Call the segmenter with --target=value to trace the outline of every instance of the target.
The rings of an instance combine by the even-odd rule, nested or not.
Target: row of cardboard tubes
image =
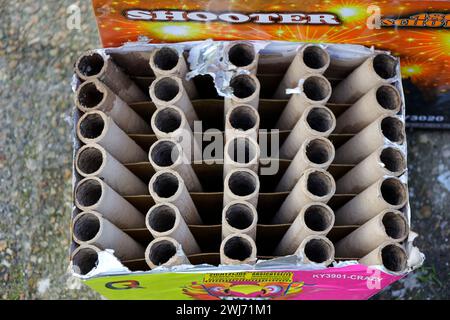
[[[291,132],[280,149],[280,158],[293,159],[274,191],[291,191],[273,218],[273,223],[292,223],[275,250],[274,255],[298,254],[306,262],[332,263],[335,254],[342,258],[359,258],[365,264],[383,264],[394,271],[405,269],[406,253],[399,244],[408,234],[408,224],[402,212],[397,211],[407,203],[407,188],[397,177],[406,170],[406,162],[401,146],[404,139],[404,124],[395,115],[401,108],[401,97],[397,89],[388,83],[396,72],[391,57],[381,53],[370,57],[332,90],[328,81],[322,74],[331,62],[327,51],[317,45],[306,45],[299,50],[275,93],[274,98],[287,98],[286,89],[300,86],[301,90],[291,96],[275,127]],[[104,53],[88,52],[77,61],[75,72],[83,81],[76,93],[76,105],[84,114],[77,123],[77,135],[85,145],[78,150],[75,161],[77,171],[84,177],[75,188],[75,203],[82,212],[73,219],[73,238],[80,246],[71,255],[83,274],[92,269],[83,267],[99,249],[113,248],[119,260],[132,260],[144,257],[151,268],[189,263],[185,255],[200,253],[200,248],[187,225],[203,223],[188,192],[202,191],[202,187],[190,163],[193,151],[201,149],[193,137],[193,122],[198,119],[190,100],[198,94],[192,82],[184,80],[188,69],[183,55],[168,46],[152,51],[150,64],[156,76],[149,89],[150,96],[157,108],[150,125],[127,105],[147,99],[137,86]],[[258,56],[250,42],[229,43],[224,50],[230,64],[233,60],[232,51],[237,56],[235,65],[250,72],[236,75],[230,82],[234,95],[225,98],[224,205],[222,217],[222,241],[220,252],[222,264],[254,263],[257,259],[255,242],[257,219],[259,149],[257,138],[259,127],[259,82],[255,75]],[[147,186],[122,164],[148,161],[156,171]],[[149,194],[155,202],[145,217],[121,196]],[[362,225],[334,246],[325,236],[334,225]],[[120,229],[140,228],[145,225],[155,238],[146,249]],[[154,133],[159,140],[152,145],[148,154],[130,138],[128,133]],[[325,203],[337,192],[358,195],[335,212]],[[357,164],[336,182],[326,170],[333,161],[342,164]],[[331,133],[356,133],[353,137],[336,151],[327,136]],[[333,103],[353,103],[337,120],[325,104],[330,98]],[[236,161],[234,150],[236,146],[244,146],[249,157],[243,162]],[[388,264],[384,256],[392,256]],[[402,261],[394,266],[392,261]],[[251,57],[246,61],[241,57]]]

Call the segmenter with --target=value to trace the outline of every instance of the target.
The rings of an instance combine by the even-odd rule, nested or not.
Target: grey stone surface
[[[0,299],[97,299],[102,298],[68,274],[69,221],[71,209],[71,130],[69,121],[72,103],[70,84],[73,64],[79,54],[88,49],[100,46],[90,1],[80,1],[81,15],[81,30],[67,30],[66,23],[68,6],[78,2],[55,0],[34,1],[30,0],[15,2],[0,0],[0,181]],[[449,263],[450,167],[450,132],[422,131],[409,131],[408,136],[409,148],[410,192],[412,209],[413,227],[420,235],[416,243],[427,256],[426,265],[375,297],[382,299],[436,299],[449,298]]]

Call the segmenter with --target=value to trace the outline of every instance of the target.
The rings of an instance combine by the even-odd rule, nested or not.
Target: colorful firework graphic
[[[449,89],[450,78],[448,70],[450,59],[450,21],[446,25],[440,21],[450,20],[446,1],[420,1],[326,0],[283,0],[279,1],[267,0],[135,0],[92,0],[99,27],[103,45],[107,47],[119,46],[126,42],[139,40],[143,35],[153,42],[170,42],[189,41],[206,39],[227,40],[249,39],[360,44],[390,51],[394,54],[401,57],[403,76],[421,85],[445,91]],[[208,20],[209,15],[219,15],[226,12],[238,14],[237,18],[251,17],[256,13],[274,14],[264,23],[255,23],[255,17],[248,21],[237,21],[238,23],[216,19]],[[384,18],[391,19],[400,26],[394,27],[368,28],[369,23],[377,12]],[[332,24],[313,24],[313,19],[321,19],[320,14],[335,16],[338,23]],[[307,16],[298,15],[290,18],[293,22],[280,20],[278,16],[302,13]],[[402,19],[418,15],[418,20],[409,20],[411,28],[401,27],[406,24]],[[426,12],[433,18],[423,27],[421,19]],[[137,19],[130,19],[125,13],[133,9]],[[166,13],[178,11],[178,15],[172,16]],[[195,16],[197,20],[189,19],[187,15]],[[308,14],[317,14],[312,19]],[[438,19],[435,24],[432,20]]]

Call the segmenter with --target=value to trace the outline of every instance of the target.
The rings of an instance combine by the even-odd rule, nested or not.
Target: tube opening
[[[82,249],[81,249],[73,256],[72,261],[73,265],[79,269],[79,274],[84,275],[88,274],[89,272],[97,266],[98,262],[98,255],[96,251],[90,248],[84,248]]]
[[[389,79],[395,76],[396,74],[396,68],[397,62],[395,58],[389,55],[385,54],[378,54],[373,60],[373,67],[375,71],[381,78],[385,79]]]
[[[313,107],[315,108],[310,109],[310,110],[307,116],[306,120],[311,129],[312,129],[319,132],[326,132],[332,129],[334,121],[332,116],[331,111],[327,110],[328,109]]]
[[[165,205],[160,205],[152,208],[149,217],[148,222],[150,227],[154,230],[158,232],[165,232],[169,231],[174,228],[176,219],[176,215],[175,211],[172,207]]]
[[[242,261],[250,257],[252,253],[252,246],[250,242],[246,239],[241,237],[233,237],[229,239],[228,240],[224,246],[224,254],[230,259]]]
[[[381,151],[380,158],[381,162],[383,163],[385,168],[391,172],[395,173],[396,172],[401,172],[405,170],[406,168],[406,162],[402,152],[396,148],[388,147]]]
[[[228,181],[228,187],[232,193],[238,196],[247,196],[253,194],[256,190],[258,182],[256,177],[248,172],[242,171],[238,171],[232,173]]]
[[[228,53],[228,59],[231,63],[237,67],[245,67],[249,65],[253,62],[255,58],[255,54],[253,46],[252,46],[248,44],[240,43],[231,47]]]
[[[171,242],[166,240],[162,240],[158,242],[153,244],[150,251],[149,256],[150,261],[155,265],[158,266],[163,264],[167,262],[175,255],[177,251],[175,245]]]
[[[94,139],[99,137],[102,133],[105,127],[105,123],[103,118],[99,114],[93,113],[95,114],[87,114],[80,122],[80,134],[85,138],[90,139]]]
[[[326,163],[330,161],[333,155],[333,146],[325,141],[318,139],[312,139],[306,147],[306,157],[313,163],[318,164],[322,164]]]
[[[230,82],[230,86],[232,89],[234,97],[235,96],[238,98],[242,99],[247,98],[254,94],[256,90],[257,86],[255,82],[250,76],[246,75],[238,75],[233,78]]]
[[[306,245],[305,244],[304,252],[307,258],[311,261],[317,263],[322,263],[332,258],[332,256],[333,248],[325,240],[319,239],[313,239],[309,241],[308,241]]]
[[[390,238],[398,240],[398,239],[402,239],[406,236],[408,228],[407,224],[404,218],[398,214],[396,214],[393,212],[387,212],[383,217],[382,222],[387,234]]]
[[[179,187],[179,182],[177,176],[169,172],[164,172],[156,177],[155,181],[153,183],[153,188],[158,197],[163,198],[169,198],[175,195],[177,192],[180,186]]]
[[[330,212],[330,210],[323,206],[319,205],[312,205],[305,210],[304,218],[306,226],[310,229],[317,232],[321,232],[327,230],[333,222],[333,217],[332,219],[333,212]]]
[[[159,69],[167,71],[174,69],[177,65],[180,57],[177,51],[171,48],[167,47],[163,47],[156,52],[154,56],[154,63]]]
[[[155,164],[161,167],[167,167],[173,165],[177,161],[180,156],[179,151],[174,142],[170,141],[162,140],[158,140],[155,144],[151,152],[151,158]]]
[[[76,190],[76,198],[78,202],[81,206],[88,207],[95,205],[100,199],[102,195],[102,187],[100,183],[96,180],[90,179],[81,182],[78,186]]]
[[[395,272],[399,272],[405,270],[407,266],[407,257],[405,251],[401,248],[395,245],[387,245],[383,248],[381,252],[383,265],[389,270]]]
[[[239,106],[232,109],[229,117],[229,121],[231,125],[234,129],[237,129],[245,131],[251,129],[255,127],[257,123],[257,116],[256,116],[253,108],[245,106]]]
[[[232,227],[236,229],[243,230],[251,226],[253,222],[254,218],[251,208],[247,205],[238,203],[240,204],[234,204],[229,207],[225,213],[225,217],[228,224]]]
[[[328,97],[331,92],[331,87],[326,79],[316,76],[311,76],[304,80],[303,86],[303,90],[307,98],[314,101],[319,101],[323,100]]]
[[[77,219],[74,225],[73,230],[74,234],[77,239],[81,241],[86,242],[93,239],[98,233],[100,229],[100,220],[96,215],[92,214],[84,214],[79,218]]]
[[[104,161],[102,152],[98,149],[93,147],[88,147],[83,150],[79,153],[78,158],[77,165],[80,171],[85,174],[91,174],[97,172],[101,167]]]
[[[249,163],[257,157],[257,153],[256,146],[252,143],[250,141],[247,137],[236,137],[230,143],[227,151],[229,156],[234,162],[246,164]]]
[[[381,122],[381,129],[384,136],[385,137],[392,142],[396,143],[401,144],[404,142],[404,126],[401,120],[397,118],[393,117],[385,117]]]
[[[95,108],[102,101],[104,97],[104,93],[99,90],[95,84],[96,83],[87,83],[83,84],[79,91],[78,96],[78,102],[79,102],[81,106],[85,107],[87,109]]]
[[[376,92],[376,96],[377,100],[381,107],[387,110],[395,110],[400,107],[400,96],[396,88],[391,86],[385,85],[383,85],[378,88]]]
[[[322,68],[327,65],[328,59],[328,55],[324,49],[318,46],[308,46],[303,52],[303,60],[305,64],[305,65],[312,69],[318,69]]]
[[[328,176],[322,172],[316,171],[309,173],[309,174],[307,178],[307,190],[312,194],[315,196],[322,197],[330,194],[332,190],[332,184],[333,184],[329,176]]]
[[[382,182],[381,187],[381,193],[384,200],[388,203],[392,205],[396,206],[400,205],[404,203],[406,199],[406,187],[402,184],[400,180],[393,178],[387,178]]]
[[[155,119],[155,124],[158,130],[159,130],[165,133],[169,133],[174,131],[180,128],[182,121],[182,117],[178,110],[171,108],[165,108],[163,109],[159,109],[157,112]]]
[[[157,81],[154,88],[155,95],[157,99],[168,102],[169,101],[173,100],[178,94],[180,90],[178,83],[176,80],[166,77],[154,81]]]
[[[84,56],[81,58],[78,64],[78,69],[81,74],[86,77],[94,76],[100,73],[104,66],[104,60],[102,56],[100,54],[96,53],[92,53]]]

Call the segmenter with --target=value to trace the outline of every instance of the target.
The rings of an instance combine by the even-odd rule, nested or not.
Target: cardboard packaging
[[[258,216],[255,207],[251,204],[244,201],[232,201],[225,206],[223,210],[222,217],[222,238],[225,238],[231,234],[239,233],[240,234],[245,234],[249,236],[254,240],[256,239],[256,233]]]
[[[400,66],[396,61],[394,83],[381,84],[398,92],[399,104],[389,113],[368,114],[356,101],[344,104],[330,103],[328,99],[345,76],[338,78],[328,75],[340,68],[342,54],[347,57],[346,66],[350,75],[372,57],[388,53],[358,46],[329,44],[307,46],[303,43],[259,41],[227,42],[199,41],[163,45],[138,43],[128,47],[105,49],[102,53],[149,96],[126,105],[150,127],[150,131],[125,130],[108,111],[74,109],[74,194],[72,271],[89,286],[110,299],[218,299],[225,298],[316,299],[366,299],[422,264],[423,256],[413,245],[407,191],[406,151],[403,90],[399,82]],[[286,99],[273,99],[278,86],[300,55],[309,55],[307,49],[325,51],[327,68],[300,76],[296,84],[303,83],[301,92],[293,90]],[[357,99],[377,103],[376,94],[371,87]],[[351,129],[336,132],[340,119],[351,119],[355,119]],[[192,163],[194,151],[214,150],[209,157]],[[307,96],[310,86],[308,79],[312,80],[314,99]],[[74,78],[76,92],[82,85],[82,79]],[[268,286],[276,286],[280,293],[268,293]],[[157,66],[157,53],[162,51],[162,65]],[[189,91],[190,83],[196,88],[195,96]],[[378,283],[375,287],[368,283],[368,278]],[[201,126],[193,125],[196,120],[202,121]],[[212,296],[211,287],[219,288]]]
[[[151,269],[162,266],[166,267],[170,267],[185,264],[191,264],[183,251],[180,244],[174,239],[169,237],[158,237],[151,242],[146,249],[145,254],[145,260],[148,265]]]
[[[165,237],[173,238],[181,244],[186,254],[193,254],[198,253],[201,251],[196,241],[191,232],[190,232],[184,219],[181,215],[179,209],[174,205],[168,202],[166,203],[162,202],[151,207],[146,216],[146,226],[154,238]]]
[[[258,1],[244,4],[240,1],[184,1],[180,3],[169,0],[140,0],[138,4],[132,1],[92,0],[102,44],[106,48],[115,48],[131,42],[144,43],[148,38],[153,43],[176,43],[206,40],[246,42],[264,50],[268,41],[279,41],[280,45],[291,43],[307,42],[314,47],[319,45],[330,53],[327,42],[357,46],[362,45],[373,48],[372,52],[362,55],[354,54],[356,50],[344,50],[338,55],[330,54],[330,63],[323,75],[337,82],[345,78],[375,52],[392,54],[401,61],[401,73],[394,81],[401,81],[407,106],[405,121],[410,127],[450,129],[448,58],[448,3],[440,0],[430,0],[402,2],[357,0],[340,2],[315,0],[304,1],[290,0],[280,3],[272,1]],[[305,43],[301,43],[292,50],[287,46],[277,52],[271,52],[269,56],[259,55],[257,72],[275,80],[275,90],[301,47],[305,47]],[[116,52],[112,55],[114,62],[139,80],[152,74],[149,64],[149,52],[137,48],[132,44],[126,54]],[[244,51],[238,51],[237,56],[251,60],[251,55]],[[246,69],[246,62],[235,66]],[[365,77],[361,83],[368,82],[369,77]],[[220,55],[227,63],[226,56]],[[262,40],[256,42],[248,39]]]

